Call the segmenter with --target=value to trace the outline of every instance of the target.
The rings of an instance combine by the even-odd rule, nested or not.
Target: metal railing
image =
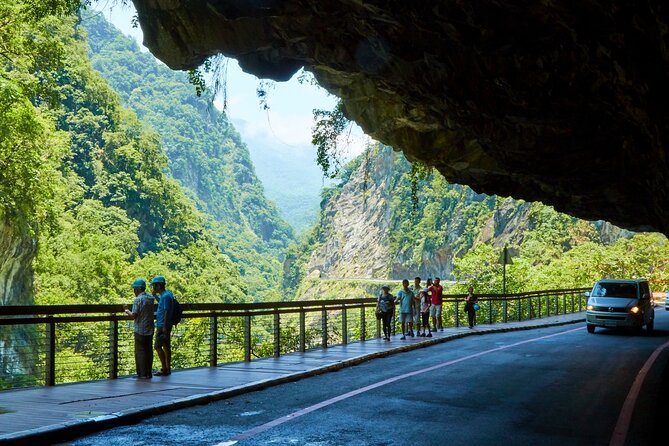
[[[278,357],[282,354],[381,337],[381,325],[374,315],[376,300],[372,298],[291,302],[273,302],[246,304],[183,304],[184,312],[183,319],[174,329],[172,335],[172,364],[174,369],[206,366],[213,367],[226,362],[247,361],[263,357]],[[123,313],[123,305],[114,305],[0,306],[0,388],[23,387],[99,379],[112,379],[135,374],[133,324]],[[481,309],[477,313],[477,323],[502,323],[583,311],[585,305],[584,288],[563,290],[551,290],[505,295],[478,294]],[[445,295],[443,302],[442,318],[444,327],[458,327],[466,324],[466,314],[463,309],[464,295]],[[393,329],[399,329],[396,321]]]

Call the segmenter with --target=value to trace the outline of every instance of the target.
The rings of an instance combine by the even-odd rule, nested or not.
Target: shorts
[[[169,333],[164,333],[160,331],[157,330],[154,346],[155,349],[159,349],[163,347],[164,346],[170,346],[171,338],[171,334]]]
[[[432,304],[430,307],[430,316],[438,318],[440,318],[442,313],[442,304]]]
[[[420,309],[414,308],[413,311],[413,320],[416,325],[420,324],[421,318],[421,314]]]
[[[403,323],[408,323],[412,321],[412,313],[400,313],[400,322]]]

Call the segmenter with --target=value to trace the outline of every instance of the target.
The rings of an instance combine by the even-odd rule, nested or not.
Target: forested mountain
[[[122,303],[133,300],[129,285],[135,277],[167,276],[170,288],[185,302],[241,302],[250,300],[248,283],[242,279],[236,266],[223,254],[210,217],[199,210],[180,184],[168,176],[168,160],[159,136],[122,105],[119,97],[89,63],[86,34],[73,14],[79,2],[54,0],[50,2],[0,2],[0,52],[3,56],[0,80],[0,294],[3,305],[22,304]],[[19,327],[0,331],[0,375],[14,380],[36,375],[29,370],[37,365],[23,356],[33,354],[32,331]],[[71,349],[82,340],[69,342],[67,333],[61,333],[62,351],[94,368],[96,359]]]
[[[185,73],[172,71],[155,60],[150,54],[141,52],[135,41],[123,35],[99,14],[85,11],[83,24],[88,33],[91,63],[120,95],[123,104],[135,112],[141,121],[157,131],[168,158],[169,173],[192,192],[200,209],[213,217],[210,225],[219,238],[222,249],[239,267],[245,284],[256,298],[264,300],[279,297],[270,288],[276,288],[276,278],[280,276],[280,263],[276,260],[280,252],[292,238],[292,229],[280,217],[275,205],[265,197],[262,186],[255,173],[247,148],[225,114],[217,111],[206,97],[198,98]]]
[[[502,292],[500,256],[504,246],[509,246],[517,254],[508,270],[507,291],[590,285],[599,276],[649,276],[652,266],[665,263],[662,256],[669,254],[669,244],[664,236],[657,234],[634,234],[603,222],[588,222],[559,213],[545,205],[476,193],[468,187],[449,183],[437,172],[411,166],[402,154],[379,144],[350,163],[339,175],[339,184],[324,191],[320,222],[306,238],[301,248],[293,247],[285,263],[285,286],[298,289],[298,298],[318,286],[315,279],[405,278],[438,276],[483,288],[480,292]],[[664,269],[654,269],[654,274],[662,278],[668,274]],[[636,258],[634,262],[622,261],[627,256]]]

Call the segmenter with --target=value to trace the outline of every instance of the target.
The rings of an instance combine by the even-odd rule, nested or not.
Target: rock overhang
[[[542,202],[580,218],[605,220],[632,230],[669,232],[664,210],[669,206],[666,150],[664,140],[669,134],[669,7],[659,0],[635,4],[623,1],[549,2],[440,1],[430,2],[339,0],[222,0],[216,1],[134,0],[148,49],[173,69],[193,69],[210,56],[219,53],[238,59],[243,69],[265,79],[286,80],[302,67],[313,73],[321,85],[342,99],[347,116],[357,122],[370,136],[438,169],[451,182],[466,184],[480,192]]]

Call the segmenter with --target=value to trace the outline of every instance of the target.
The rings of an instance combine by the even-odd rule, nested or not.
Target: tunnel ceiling
[[[665,138],[669,136],[669,5],[661,0],[643,2],[588,0],[573,2],[530,1],[284,0],[232,0],[226,1],[134,0],[147,48],[174,70],[195,68],[209,56],[220,53],[238,59],[244,70],[264,78],[287,80],[302,66],[313,73],[321,85],[342,99],[346,114],[374,138],[403,151],[409,159],[421,161],[439,170],[449,181],[469,185],[476,191],[551,204],[558,210],[586,219],[603,219],[632,230],[669,232]]]

